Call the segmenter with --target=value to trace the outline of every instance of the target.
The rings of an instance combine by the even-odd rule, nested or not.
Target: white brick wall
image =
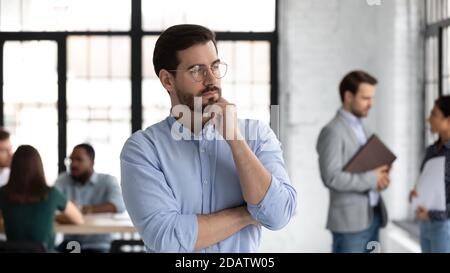
[[[399,157],[392,174],[392,186],[384,194],[392,220],[408,217],[407,193],[416,177],[422,149],[422,130],[423,122],[421,105],[422,91],[422,41],[420,35],[422,0],[382,0],[380,6],[370,6],[363,0],[280,0],[280,54],[280,103],[282,123],[281,139],[284,145],[285,155],[291,178],[298,192],[298,205],[297,214],[293,220],[285,229],[276,232],[264,231],[261,252],[329,252],[331,247],[331,237],[325,226],[328,203],[328,192],[322,183],[319,176],[315,143],[320,130],[335,114],[340,105],[338,85],[344,74],[353,69],[363,69],[376,76],[380,80],[375,105],[367,122],[395,152]]]

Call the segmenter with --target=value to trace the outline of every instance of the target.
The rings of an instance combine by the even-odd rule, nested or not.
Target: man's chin
[[[357,117],[360,118],[366,118],[368,117],[369,111],[364,111],[360,112],[356,112],[352,113]]]
[[[75,174],[71,173],[70,175],[73,179],[77,180],[81,177],[80,176],[79,174]]]

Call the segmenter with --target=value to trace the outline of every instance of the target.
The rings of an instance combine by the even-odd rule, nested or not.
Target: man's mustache
[[[214,91],[216,91],[220,93],[221,92],[221,88],[220,88],[216,86],[209,86],[207,87],[201,91],[201,94],[203,94],[207,92]]]

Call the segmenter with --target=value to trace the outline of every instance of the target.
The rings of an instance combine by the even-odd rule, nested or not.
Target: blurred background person
[[[353,252],[368,252],[367,246],[370,241],[379,241],[379,229],[386,226],[388,219],[386,207],[380,193],[389,186],[389,166],[382,166],[370,171],[359,173],[344,172],[343,168],[347,163],[367,141],[372,134],[365,121],[372,107],[376,90],[377,80],[366,72],[357,70],[349,73],[341,80],[339,88],[342,106],[337,112],[336,116],[322,129],[317,142],[317,149],[319,156],[320,173],[324,184],[329,190],[330,198],[327,227],[331,231],[333,243],[332,248],[332,253]]]
[[[438,134],[439,137],[437,141],[426,149],[426,153],[421,168],[421,172],[428,160],[438,157],[445,157],[445,187],[441,190],[445,191],[446,207],[446,211],[434,210],[429,210],[422,206],[418,206],[416,213],[416,217],[420,220],[420,244],[423,253],[450,253],[450,164],[450,96],[443,96],[436,100],[435,104],[428,119],[431,132]],[[415,189],[410,192],[410,201],[418,195]]]
[[[83,214],[110,213],[122,213],[125,209],[120,188],[117,179],[113,176],[108,174],[98,173],[94,171],[95,150],[91,145],[84,143],[75,146],[70,156],[70,173],[65,173],[59,176],[54,185],[59,189],[71,200],[79,207]],[[75,235],[65,236],[64,240],[58,248],[61,252],[65,251],[67,242],[72,241],[77,241],[80,243],[82,252],[108,252],[112,238],[110,234],[102,234],[100,235],[93,235],[85,236]]]
[[[10,133],[2,128],[0,128],[0,187],[6,184],[9,178],[10,172],[10,167],[12,155],[12,147],[10,139]]]
[[[56,211],[61,211],[67,223],[74,224],[79,224],[83,223],[83,217],[81,213],[73,203],[69,201],[61,192],[54,187],[47,186],[41,157],[36,149],[29,145],[21,145],[12,157],[11,171],[8,183],[0,189],[0,210],[4,219],[5,232],[8,241],[25,242],[33,242],[40,243],[49,251],[54,250],[54,224]]]

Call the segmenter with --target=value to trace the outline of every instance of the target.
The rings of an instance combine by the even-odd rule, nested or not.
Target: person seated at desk
[[[5,185],[9,179],[10,169],[11,160],[13,152],[12,150],[12,146],[10,138],[10,133],[2,128],[0,128],[0,187]]]
[[[2,128],[0,128],[0,187],[5,185],[7,182],[9,178],[10,171],[10,167],[12,156],[13,151],[12,150],[12,145],[10,139],[10,133]],[[1,241],[5,241],[6,239],[5,235],[1,233],[0,234],[0,239]],[[0,224],[1,226],[1,222],[0,220]]]
[[[71,200],[76,203],[84,214],[107,213],[121,213],[125,209],[119,185],[116,178],[110,175],[98,173],[94,171],[95,150],[92,146],[86,143],[75,146],[70,156],[70,173],[65,173],[59,176],[54,185],[59,189]],[[59,252],[67,252],[66,244],[71,241],[76,241],[80,243],[82,252],[108,252],[112,239],[110,234],[104,234],[100,235],[95,235],[83,236],[77,235],[65,236],[64,240],[58,248]]]
[[[55,219],[55,211],[61,211],[67,223],[74,224],[83,224],[83,217],[81,213],[74,204],[70,201],[56,188],[47,186],[42,163],[41,158],[37,150],[31,146],[27,145],[21,145],[14,154],[12,159],[10,176],[6,185],[0,188],[0,211],[3,215],[5,231],[8,241],[25,242],[35,242],[42,243],[45,248],[49,251],[54,251],[54,231],[53,227]]]

